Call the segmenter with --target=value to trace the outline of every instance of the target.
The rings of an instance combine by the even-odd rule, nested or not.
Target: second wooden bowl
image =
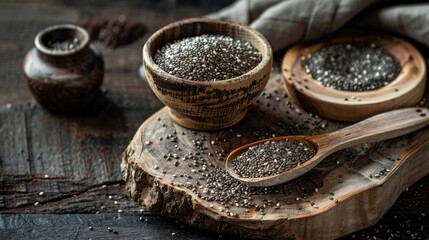
[[[302,44],[292,47],[285,55],[282,65],[282,75],[285,87],[293,101],[310,111],[318,114],[326,118],[343,121],[359,121],[379,113],[399,108],[414,106],[419,103],[425,91],[426,73],[426,66],[423,58],[419,51],[411,44],[399,38],[391,36],[376,34],[348,34],[337,37],[331,38],[321,42],[310,44]],[[305,70],[306,56],[317,51],[325,45],[335,43],[352,43],[357,42],[374,43],[388,51],[393,57],[397,59],[402,67],[402,71],[394,81],[383,87],[375,90],[358,92],[344,91],[328,88],[310,77]]]
[[[199,18],[184,20],[168,25],[154,33],[146,43],[143,49],[144,70],[150,86],[159,100],[169,107],[169,114],[174,122],[185,127],[198,130],[214,130],[228,127],[240,121],[246,114],[247,106],[254,102],[264,89],[269,78],[272,65],[272,50],[266,39],[258,32],[240,24]],[[171,75],[160,68],[153,60],[156,51],[166,44],[188,37],[198,36],[203,34],[218,35],[226,35],[236,39],[246,40],[262,54],[262,60],[255,68],[240,76],[229,79],[217,81],[195,81],[184,79]]]

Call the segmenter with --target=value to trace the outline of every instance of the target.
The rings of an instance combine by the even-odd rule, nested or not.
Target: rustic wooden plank
[[[36,104],[15,105],[9,108],[5,107],[0,109],[0,138],[10,140],[0,142],[1,149],[0,154],[2,172],[0,190],[4,202],[0,210],[12,212],[17,211],[26,212],[69,212],[78,211],[93,212],[100,211],[100,207],[107,202],[112,202],[107,197],[108,191],[100,186],[113,184],[113,193],[122,196],[118,199],[123,200],[122,178],[119,169],[120,157],[129,140],[129,129],[134,129],[141,120],[142,114],[131,114],[127,117],[122,110],[113,104],[113,100],[104,99],[106,104],[97,105],[98,110],[85,114],[68,116],[56,115],[49,113]],[[105,208],[115,212],[121,207],[112,205]],[[130,209],[135,209],[137,205],[130,202],[125,205],[125,211],[128,204]],[[35,202],[40,202],[40,209],[34,206]],[[39,192],[44,192],[44,196],[39,196]]]
[[[1,118],[1,128],[2,139],[6,139],[2,143],[2,154],[1,159],[13,159],[16,161],[11,161],[3,162],[2,167],[3,173],[27,174],[30,170],[29,160],[28,162],[29,157],[26,153],[28,148],[27,141],[27,121],[25,113],[19,111],[15,111]]]
[[[382,218],[378,224],[371,228],[352,234],[358,238],[366,238],[375,236],[379,239],[387,239],[391,234],[398,235],[395,239],[411,239],[410,234],[418,233],[422,239],[429,237],[429,234],[423,230],[429,226],[429,219],[421,215],[420,208],[427,203],[427,197],[418,192],[422,191],[420,188],[428,186],[424,184],[424,181],[421,181],[412,187],[399,198],[398,205],[405,207],[399,212],[394,209],[390,211]],[[30,214],[16,214],[12,215],[2,214],[0,217],[0,234],[12,234],[12,236],[20,236],[19,231],[25,232],[28,230],[27,220],[18,224],[19,221],[9,221],[17,225],[8,225],[3,223],[8,219],[23,216],[27,219],[35,216],[40,217],[42,224],[33,227],[39,227],[43,229],[47,232],[49,227],[52,231],[58,231],[59,226],[51,223],[56,220],[59,224],[63,223],[73,225],[73,221],[62,222],[63,219],[73,218],[66,214],[53,215],[51,214],[36,215]],[[141,231],[141,234],[145,234],[146,225],[142,229],[140,225],[134,226],[133,224],[139,216],[128,218],[122,214],[121,219],[125,221],[130,227],[130,232]],[[159,221],[153,221],[149,214],[148,218],[155,224],[157,229],[163,229],[170,221],[166,219],[157,217]],[[97,222],[102,214],[93,214],[84,216],[91,223]],[[104,228],[111,226],[117,227],[117,223],[106,218],[106,224]],[[120,231],[121,236],[128,236],[129,232]],[[21,225],[26,231],[16,229]],[[424,213],[429,214],[428,210],[424,210]],[[344,238],[345,239],[350,239],[351,235]],[[80,219],[83,214],[78,214]],[[110,216],[117,216],[115,213]],[[200,239],[198,238],[188,238],[191,239]],[[163,239],[161,238],[153,238],[156,239]],[[133,229],[135,227],[138,229]]]
[[[139,239],[172,239],[221,239],[217,234],[200,231],[196,229],[190,228],[180,223],[162,218],[158,215],[148,214],[111,214],[65,214],[61,215],[47,214],[30,214],[0,215],[0,239],[20,239],[24,238],[41,239]],[[223,235],[222,239],[231,239]],[[108,231],[109,226],[113,232]],[[139,221],[142,216],[143,221]]]
[[[0,138],[6,141],[0,141],[0,212],[99,212],[134,211],[141,208],[123,195],[123,185],[119,167],[121,154],[141,122],[161,107],[161,103],[155,98],[147,83],[139,77],[138,70],[142,62],[141,53],[143,43],[151,33],[169,22],[182,18],[202,15],[220,8],[231,1],[221,1],[215,4],[210,4],[205,0],[195,4],[179,5],[174,1],[162,3],[154,2],[129,1],[125,4],[120,2],[90,4],[85,2],[77,3],[54,2],[48,1],[0,2],[0,44],[0,86]],[[78,23],[90,17],[105,17],[113,19],[121,14],[125,15],[127,20],[142,22],[149,31],[144,37],[131,44],[113,50],[101,44],[96,44],[102,51],[106,64],[106,71],[102,97],[86,112],[70,115],[55,115],[44,110],[35,102],[28,89],[22,70],[23,57],[34,44],[34,37],[42,28],[54,24],[67,22]],[[113,204],[115,200],[121,204]],[[38,207],[33,205],[39,201]],[[113,200],[107,197],[113,195]]]

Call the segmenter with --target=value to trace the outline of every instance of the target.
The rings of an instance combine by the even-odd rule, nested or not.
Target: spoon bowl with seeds
[[[373,142],[385,140],[407,134],[417,130],[429,124],[429,110],[424,108],[405,108],[379,114],[347,127],[339,130],[319,135],[309,136],[302,135],[277,137],[254,142],[235,149],[229,155],[225,164],[226,169],[230,175],[238,180],[251,186],[260,187],[265,187],[277,185],[294,179],[308,172],[329,155],[337,151],[367,142]]]

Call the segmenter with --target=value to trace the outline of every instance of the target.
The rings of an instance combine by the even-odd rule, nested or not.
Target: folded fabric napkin
[[[358,26],[364,29],[385,31],[397,33],[407,36],[429,47],[429,3],[425,1],[419,1],[415,2],[409,1],[381,0],[270,0],[239,0],[225,8],[206,17],[243,23],[262,33],[270,43],[274,52],[287,47],[295,43],[309,41],[324,37],[340,29],[346,25]]]

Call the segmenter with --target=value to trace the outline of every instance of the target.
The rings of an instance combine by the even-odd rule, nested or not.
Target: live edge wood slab
[[[282,85],[279,73],[273,73],[264,93],[255,104],[251,105],[245,118],[238,124],[228,129],[208,132],[192,131],[181,127],[173,123],[168,116],[168,109],[164,108],[145,121],[138,130],[123,155],[121,166],[123,176],[126,182],[126,191],[133,200],[145,206],[148,210],[185,221],[191,225],[221,233],[235,234],[244,237],[262,239],[330,239],[340,237],[376,223],[393,204],[403,191],[429,172],[429,128],[424,128],[410,134],[387,141],[361,145],[338,152],[325,159],[315,168],[301,177],[285,184],[278,193],[267,195],[252,195],[252,202],[262,205],[270,199],[274,205],[266,208],[263,214],[252,206],[247,213],[244,208],[232,204],[227,208],[220,202],[202,200],[203,192],[206,183],[201,172],[194,170],[202,167],[193,165],[192,159],[181,160],[185,154],[198,152],[207,165],[207,173],[217,168],[224,168],[226,154],[235,148],[262,138],[283,135],[294,135],[298,134],[313,135],[336,130],[349,124],[326,120],[309,113],[294,105],[287,96]],[[163,156],[169,153],[177,153],[179,159],[168,159]],[[195,189],[186,188],[197,183],[202,186]],[[422,102],[421,107],[428,107],[427,103]],[[201,145],[207,148],[201,152]]]

